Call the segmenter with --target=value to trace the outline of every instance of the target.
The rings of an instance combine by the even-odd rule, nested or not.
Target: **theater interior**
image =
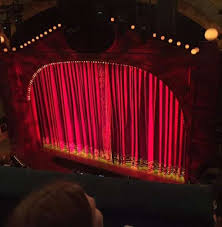
[[[90,194],[94,197],[104,217],[104,226],[196,226],[221,226],[214,220],[214,215],[222,217],[222,48],[222,0],[1,0],[0,5],[0,226],[4,226],[17,204],[30,192],[56,179],[67,179],[78,183]]]

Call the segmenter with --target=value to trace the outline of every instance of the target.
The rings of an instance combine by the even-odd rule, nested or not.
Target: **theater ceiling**
[[[222,1],[220,0],[178,0],[178,11],[191,19],[202,26],[202,27],[206,29],[210,27],[214,27],[217,28],[220,33],[221,36],[222,34]],[[56,0],[22,0],[19,2],[23,2],[24,6],[24,14],[23,19],[26,20],[31,17],[39,13],[40,12],[45,10],[56,5]],[[0,2],[0,6],[4,5],[8,5],[12,3],[12,0],[1,0]],[[157,0],[136,0],[139,2],[150,2],[150,1],[154,4],[156,4]],[[222,39],[218,40],[218,44],[221,49],[222,49]]]

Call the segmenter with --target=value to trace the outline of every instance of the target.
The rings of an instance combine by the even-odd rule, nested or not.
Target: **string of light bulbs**
[[[14,52],[16,52],[18,48],[22,49],[30,45],[38,40],[43,37],[48,35],[48,34],[53,32],[54,31],[58,29],[56,28],[61,28],[62,26],[62,24],[58,24],[57,26],[55,25],[37,36],[36,37],[31,39],[31,42],[30,40],[20,45],[19,48],[13,47],[11,49],[5,48],[3,48],[3,52],[7,53],[11,51]],[[182,45],[181,41],[176,41],[171,38],[168,39],[163,35],[158,36],[157,33],[153,33],[153,38],[157,38],[159,37],[161,41],[168,41],[169,44],[176,44],[177,47],[183,47],[187,50],[193,55],[195,55],[200,52],[200,48],[199,47],[191,48],[190,44],[187,43],[183,44]],[[207,31],[206,29],[205,38],[210,41],[211,41],[217,37],[218,37],[218,35],[217,31],[214,31],[217,29],[208,29]],[[135,30],[137,25],[131,24],[130,27],[131,30]],[[0,36],[0,41],[1,45],[5,41],[3,36]],[[110,20],[111,23],[113,23],[116,21],[115,17],[111,17]],[[216,35],[214,34],[215,37],[211,38],[211,36],[210,36],[212,32],[216,33]]]
[[[196,48],[191,49],[190,53],[193,55],[195,55],[200,52],[200,49],[198,47],[194,47]],[[184,47],[187,51],[188,50],[190,49],[190,45],[189,44],[185,44]],[[181,42],[179,40],[178,42],[177,40],[176,45],[179,47],[183,46]],[[131,30],[135,30],[136,28],[137,27],[133,24],[130,26]],[[160,39],[163,41],[167,39],[166,38],[163,34],[161,37],[160,35]],[[171,38],[169,38],[168,41],[169,44],[173,44],[173,39]],[[115,17],[111,17],[110,20],[110,22],[114,23],[115,21]],[[153,33],[153,38],[157,38],[157,33]]]
[[[3,52],[6,53],[11,52],[9,51],[15,52],[19,49],[23,49],[23,48],[27,47],[33,43],[39,40],[45,36],[46,36],[50,33],[51,33],[59,28],[63,27],[62,26],[62,24],[60,23],[57,25],[52,26],[54,27],[47,29],[49,30],[46,30],[42,33],[41,33],[35,37],[34,37],[30,40],[23,43],[18,46],[17,49],[14,45],[11,49],[5,47],[4,49],[3,47]],[[2,45],[5,41],[4,37],[2,36],[0,36],[0,42]]]
[[[181,41],[174,40],[171,38],[168,39],[163,35],[158,37],[160,37],[160,40],[164,41],[168,41],[169,44],[174,44],[175,42],[176,46],[180,47],[184,47],[187,51],[188,49],[192,55],[195,55],[200,52],[200,49],[197,47],[196,47],[192,49],[190,51],[190,45],[188,44],[182,44]],[[153,33],[153,38],[158,38],[157,33]]]

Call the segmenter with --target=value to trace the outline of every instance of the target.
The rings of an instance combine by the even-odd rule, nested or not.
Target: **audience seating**
[[[165,226],[163,227],[183,226],[202,227],[213,226],[212,213],[212,190],[210,186],[200,185],[181,185],[165,184],[117,178],[107,178],[90,175],[63,174],[54,172],[36,171],[29,169],[5,167],[0,167],[0,226],[3,226],[9,214],[19,201],[30,192],[37,189],[47,183],[60,179],[64,179],[78,182],[85,189],[87,193],[95,198],[97,203],[97,207],[101,210],[104,215],[104,227],[115,227],[127,225],[138,227],[152,227]]]

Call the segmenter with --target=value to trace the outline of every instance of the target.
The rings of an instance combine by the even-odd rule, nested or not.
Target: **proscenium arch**
[[[125,66],[132,67],[143,70],[144,72],[147,71],[140,67],[132,66],[134,65],[122,64],[112,62],[98,61],[93,61],[87,60],[89,61],[71,61],[57,62],[46,64],[41,67],[33,74],[32,78],[29,82],[29,84],[27,90],[27,101],[31,101],[31,93],[33,85],[34,82],[40,72],[45,68],[51,65],[61,64],[74,63],[80,63],[84,62],[87,63],[87,62],[103,64],[112,64]],[[180,104],[184,117],[185,120],[186,118],[186,116],[183,110],[183,106],[181,104],[181,100],[176,95],[176,98]],[[172,87],[171,87],[162,80],[164,82],[162,83],[168,87],[170,87],[170,91],[172,91],[174,95],[175,94]],[[156,75],[151,71],[148,73],[153,73],[151,74]],[[159,79],[158,78],[158,76],[154,76],[157,78],[157,80],[161,80]],[[186,119],[184,124],[186,125]]]
[[[87,60],[89,61],[71,61],[57,62],[46,64],[41,67],[33,74],[32,78],[29,82],[29,84],[27,90],[27,101],[31,101],[31,93],[33,85],[34,82],[40,72],[45,68],[51,65],[61,64],[74,63],[80,63],[85,62],[85,63],[89,62],[91,63],[108,64],[112,64],[121,66],[125,66],[132,67],[143,70],[144,72],[147,71],[140,67],[132,66],[134,65],[122,64],[112,62],[100,61],[93,61]],[[183,110],[183,106],[181,104],[181,99],[176,96],[175,96],[179,103],[180,103],[181,109],[182,110],[185,121],[184,124],[186,127],[186,116]],[[161,80],[165,86],[169,87],[171,92],[172,90],[173,94],[175,94],[172,87],[171,87],[162,80]],[[151,71],[148,73],[153,73],[151,74],[156,75]],[[153,76],[156,77],[160,82],[160,79],[158,79],[158,76]]]
[[[164,135],[166,134],[165,138],[165,142],[168,150],[168,144],[171,143],[171,147],[174,151],[175,154],[178,148],[182,146],[182,152],[184,156],[182,158],[184,163],[186,159],[186,149],[185,145],[186,141],[186,134],[184,114],[178,99],[174,94],[172,90],[161,80],[157,77],[150,73],[138,67],[134,67],[134,66],[115,63],[95,61],[67,61],[65,62],[59,62],[48,64],[43,66],[39,69],[37,71],[33,76],[29,84],[27,93],[27,97],[28,101],[31,101],[31,94],[33,87],[34,82],[38,79],[37,75],[38,76],[42,70],[50,66],[69,64],[76,64],[80,63],[84,65],[85,63],[105,65],[111,65],[125,67],[130,68],[134,70],[141,70],[144,74],[141,75],[148,75],[147,80],[151,77],[155,79],[150,80],[152,81],[156,81],[156,89],[147,88],[148,90],[144,93],[148,95],[147,101],[149,98],[149,96],[152,92],[152,97],[156,96],[158,101],[156,105],[160,108],[164,108],[162,115],[167,116],[163,121],[163,123],[161,119],[161,123],[156,124],[164,125],[165,134],[161,131],[159,126],[158,130]],[[182,128],[182,133],[183,135],[181,140],[177,136],[177,143],[179,144],[172,148],[174,135],[172,132],[176,124],[179,128],[177,132],[179,136],[178,131]],[[160,109],[158,111],[154,110],[154,115],[159,116]],[[176,119],[176,115],[180,119],[175,120],[172,118],[175,117]],[[152,124],[154,128],[155,119]],[[162,92],[160,96],[159,94],[160,90]],[[187,166],[183,163],[184,168]],[[144,116],[147,116],[147,111]],[[149,128],[150,125],[145,126]],[[165,93],[167,98],[164,97]],[[178,114],[174,113],[178,111]],[[165,123],[165,122],[167,122],[167,127]],[[171,127],[171,133],[169,132]],[[155,136],[153,133],[153,139]],[[148,87],[150,86],[150,82],[149,83]],[[161,88],[159,87],[162,83]],[[160,119],[158,118],[157,122]],[[163,130],[162,127],[161,125],[161,129]],[[161,141],[163,144],[162,138]],[[144,101],[144,105],[146,105],[145,103]],[[168,142],[168,138],[170,142]],[[165,105],[164,100],[166,103]],[[129,76],[129,74],[126,75]],[[152,150],[155,151],[155,149]],[[150,108],[149,111],[150,113]]]
[[[27,89],[27,93],[26,98],[27,96],[27,101],[31,101],[31,92],[33,85],[34,82],[40,72],[45,68],[51,65],[61,64],[74,63],[83,63],[83,62],[87,63],[87,62],[91,63],[108,64],[112,64],[122,66],[126,66],[136,68],[147,72],[148,71],[143,69],[143,68],[127,64],[121,64],[112,62],[100,61],[93,61],[87,60],[89,61],[71,61],[57,62],[46,64],[39,68],[33,75],[30,81]],[[167,84],[162,80],[165,86],[171,87]],[[179,102],[180,104],[180,100],[177,96],[176,98]],[[170,88],[170,89],[174,94],[173,88]],[[148,72],[151,73],[154,75],[156,75],[151,71]],[[158,76],[154,76],[159,80],[161,79],[158,79]],[[184,115],[184,113],[183,108],[181,108],[183,112]]]

